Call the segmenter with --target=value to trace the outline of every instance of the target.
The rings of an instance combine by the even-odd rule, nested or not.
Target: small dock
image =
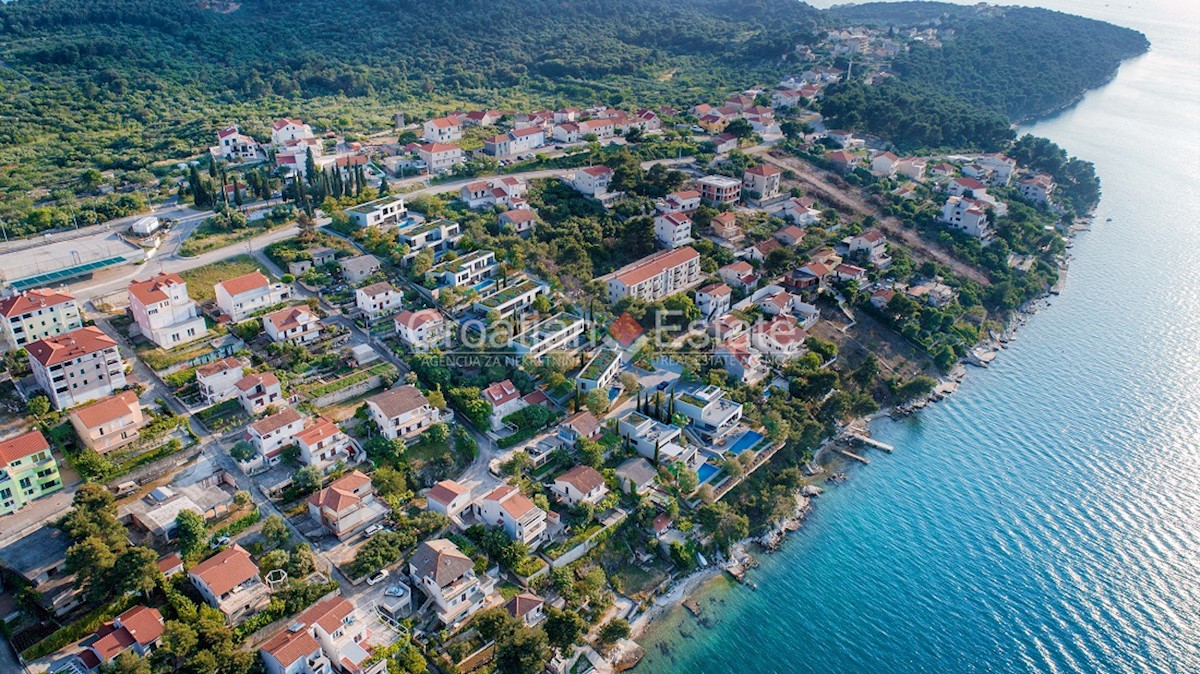
[[[864,464],[868,464],[871,462],[866,458],[861,456],[853,453],[848,450],[844,449],[838,449],[837,451],[844,456],[851,459],[855,460]]]
[[[893,452],[895,448],[888,444],[875,439],[863,434],[855,432],[851,432],[847,436],[868,446],[876,448],[889,453]]]

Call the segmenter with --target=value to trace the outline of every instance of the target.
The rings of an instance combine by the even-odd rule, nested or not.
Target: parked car
[[[214,549],[221,547],[230,543],[231,539],[229,536],[221,536],[216,538],[210,543],[210,547]]]
[[[371,536],[384,530],[384,526],[381,524],[375,524],[368,527],[365,531],[365,536]]]
[[[388,569],[382,569],[371,576],[367,580],[367,584],[372,586],[381,582],[386,579],[389,575]]]

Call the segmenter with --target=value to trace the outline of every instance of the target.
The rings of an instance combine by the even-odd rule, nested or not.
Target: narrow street
[[[852,186],[842,187],[831,182],[829,174],[798,158],[771,152],[771,147],[759,145],[746,152],[758,156],[765,162],[783,170],[790,170],[808,193],[819,201],[835,209],[861,217],[871,216],[876,218],[876,225],[889,236],[902,242],[919,255],[950,267],[956,274],[971,279],[984,286],[991,285],[990,280],[976,268],[961,261],[943,247],[921,237],[919,233],[907,227],[897,218],[885,214],[865,197],[860,189]]]

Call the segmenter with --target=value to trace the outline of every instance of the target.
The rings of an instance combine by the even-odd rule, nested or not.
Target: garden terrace
[[[578,375],[579,379],[590,381],[597,381],[619,356],[618,352],[607,349],[603,349],[592,359]]]

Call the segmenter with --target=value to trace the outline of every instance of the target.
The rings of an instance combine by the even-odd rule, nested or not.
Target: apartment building
[[[0,442],[0,516],[15,512],[36,499],[59,490],[63,487],[58,467],[47,441],[40,431],[33,430]]]
[[[161,273],[148,280],[132,283],[128,288],[130,310],[143,336],[162,348],[172,348],[204,338],[208,331],[204,319],[201,315],[197,303],[189,297],[186,284],[178,274]]]
[[[125,369],[116,342],[97,327],[91,326],[33,342],[26,347],[32,372],[38,384],[47,394],[56,409],[65,409],[107,396],[126,386]]]
[[[624,267],[604,277],[607,283],[609,302],[615,304],[627,295],[651,302],[692,287],[701,281],[700,256],[690,245],[673,250],[656,253]]]
[[[82,328],[82,318],[75,297],[65,291],[46,288],[39,288],[26,291],[0,300],[0,336],[3,342],[0,346],[5,350],[25,347],[29,343]]]

